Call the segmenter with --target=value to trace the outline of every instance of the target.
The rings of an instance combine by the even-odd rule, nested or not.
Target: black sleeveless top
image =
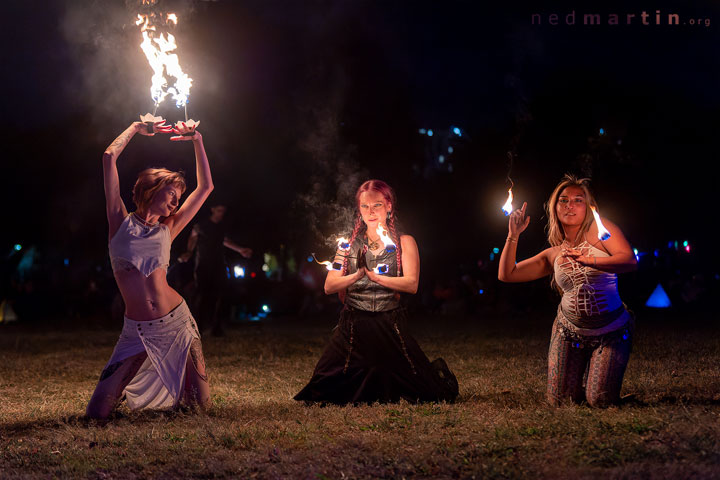
[[[373,312],[389,311],[400,307],[399,293],[372,281],[366,275],[356,282],[348,287],[345,302],[347,306],[361,310]],[[357,237],[353,243],[348,254],[348,275],[356,272],[358,268],[358,258],[364,254],[367,268],[371,270],[381,265],[386,265],[387,271],[383,275],[398,277],[397,251],[389,252],[384,249],[378,252],[377,256],[370,251],[364,238]]]

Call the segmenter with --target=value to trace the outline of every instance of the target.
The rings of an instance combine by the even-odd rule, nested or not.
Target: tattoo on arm
[[[129,141],[131,136],[129,133],[125,132],[119,136],[110,144],[109,148],[116,149],[118,148],[121,149],[125,147]]]

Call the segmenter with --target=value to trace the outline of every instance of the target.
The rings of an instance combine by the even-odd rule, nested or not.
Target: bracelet
[[[506,240],[507,241],[513,242],[516,243],[518,242],[518,239],[516,238],[514,238],[510,236],[508,236]]]

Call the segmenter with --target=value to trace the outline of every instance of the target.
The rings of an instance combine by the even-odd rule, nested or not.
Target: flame
[[[350,249],[350,245],[349,240],[344,237],[341,237],[337,239],[337,241],[338,249],[342,251],[347,251]]]
[[[153,24],[156,14],[138,14],[136,24],[141,30],[143,41],[140,45],[154,73],[151,82],[151,96],[156,105],[162,102],[169,93],[179,107],[186,105],[192,83],[192,79],[182,71],[177,54],[171,53],[177,49],[174,35],[167,33],[157,34],[157,26]],[[170,12],[163,23],[170,23],[177,24],[177,16]],[[175,84],[170,87],[164,74],[175,78]]]
[[[373,270],[374,273],[382,275],[388,273],[389,269],[387,264],[378,264]]]
[[[386,229],[383,225],[379,224],[375,232],[380,236],[381,241],[384,243],[386,251],[389,253],[395,251],[396,247],[395,243],[392,240],[387,233]]]
[[[507,216],[511,214],[513,210],[512,201],[513,201],[512,186],[508,191],[508,197],[506,202],[501,208],[501,209],[504,213],[506,217]]]
[[[598,238],[602,241],[608,240],[611,236],[610,232],[606,229],[602,222],[600,217],[596,210],[594,206],[590,206],[596,223],[598,228]]]
[[[342,264],[339,262],[322,261],[322,262],[318,260],[317,259],[314,253],[313,252],[312,256],[315,261],[319,264],[325,266],[328,271],[332,271],[335,270],[339,271],[342,270]]]

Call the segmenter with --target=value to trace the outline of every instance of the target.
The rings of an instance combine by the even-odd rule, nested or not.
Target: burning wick
[[[332,271],[335,270],[340,271],[342,268],[342,263],[338,262],[321,261],[323,262],[318,261],[314,253],[310,254],[316,262],[321,265],[324,265],[328,271]]]
[[[340,237],[337,241],[338,249],[342,251],[347,251],[350,249],[350,245],[349,241],[345,238],[344,237]]]
[[[373,267],[373,272],[377,274],[383,275],[387,273],[388,273],[388,265],[386,264],[378,264],[374,269]]]
[[[506,202],[501,208],[505,216],[509,216],[512,213],[513,209],[512,201],[513,199],[512,186],[508,191],[508,197]]]
[[[378,225],[376,232],[379,235],[381,240],[385,244],[385,249],[388,253],[392,253],[396,250],[396,246],[392,240],[387,233],[383,225]]]
[[[590,206],[596,223],[598,228],[598,238],[602,241],[608,240],[611,236],[610,232],[606,229],[602,222],[600,217],[596,210],[594,206]]]

